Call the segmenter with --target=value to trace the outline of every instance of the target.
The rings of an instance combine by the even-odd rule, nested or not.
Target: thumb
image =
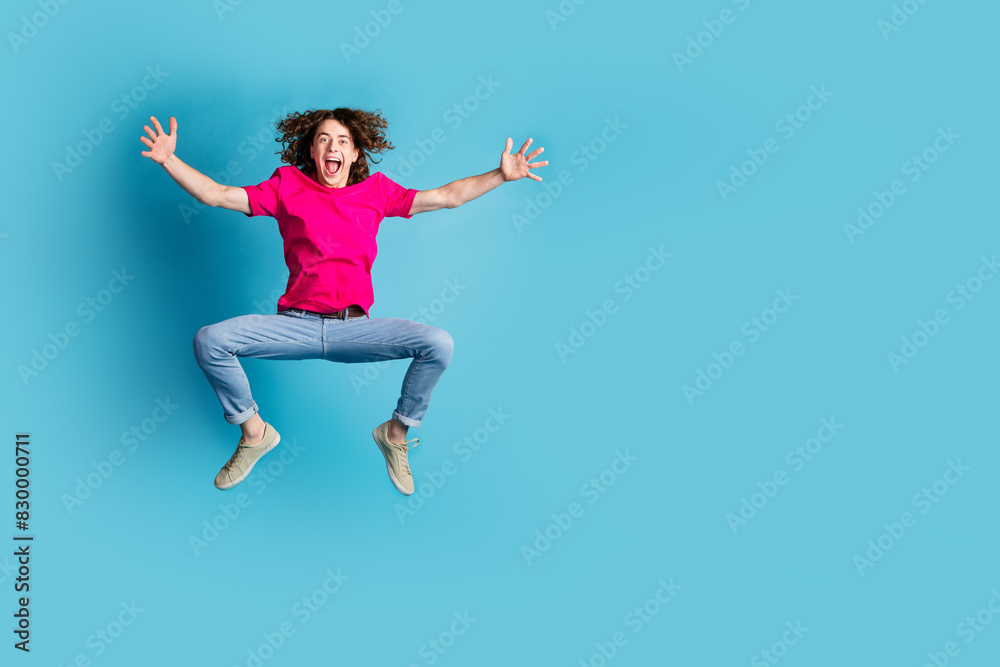
[[[169,120],[170,135],[175,135],[177,130],[177,123],[176,118],[171,116]]]

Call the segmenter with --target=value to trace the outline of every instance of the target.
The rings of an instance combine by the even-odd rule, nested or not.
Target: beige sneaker
[[[394,443],[389,441],[388,436],[389,421],[374,428],[373,437],[380,450],[385,458],[388,473],[393,484],[403,495],[410,495],[414,493],[414,484],[412,475],[408,466],[408,452],[411,442],[414,447],[418,444],[419,440],[415,438],[403,443]]]
[[[221,490],[229,489],[242,481],[247,477],[258,460],[280,442],[280,435],[271,425],[265,422],[265,429],[262,441],[254,446],[245,445],[242,436],[239,442],[236,451],[231,458],[222,468],[215,479],[215,486]]]

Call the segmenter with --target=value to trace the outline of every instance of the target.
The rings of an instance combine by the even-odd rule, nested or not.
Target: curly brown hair
[[[347,127],[354,145],[359,151],[359,156],[350,169],[348,185],[355,185],[370,176],[368,161],[371,155],[380,154],[395,147],[386,139],[385,132],[388,122],[380,114],[380,109],[373,112],[348,108],[331,109],[308,110],[304,113],[294,112],[277,122],[276,127],[281,136],[282,149],[279,153],[282,162],[290,164],[311,175],[315,173],[315,164],[310,155],[310,148],[317,128],[324,120],[333,119]],[[371,160],[377,164],[381,160]]]

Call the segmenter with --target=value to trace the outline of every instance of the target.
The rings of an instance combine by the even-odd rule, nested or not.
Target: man
[[[547,165],[549,161],[529,162],[545,150],[541,147],[526,156],[530,137],[517,153],[511,155],[512,139],[508,137],[499,168],[424,191],[403,188],[381,173],[369,175],[368,156],[394,148],[383,132],[388,123],[376,112],[342,108],[291,113],[276,124],[282,135],[281,160],[291,165],[277,168],[269,180],[254,186],[223,186],[184,163],[176,155],[177,121],[170,116],[168,135],[154,116],[140,139],[149,149],[140,153],[158,163],[181,187],[203,204],[277,219],[289,275],[285,294],[278,301],[276,315],[242,315],[199,329],[194,339],[195,357],[223,406],[225,420],[242,428],[236,451],[216,476],[215,486],[227,490],[245,479],[257,461],[281,441],[278,432],[261,418],[238,357],[277,359],[323,359],[348,363],[371,362],[412,357],[393,416],[375,428],[372,435],[385,459],[390,480],[401,493],[409,495],[415,490],[406,452],[420,441],[406,439],[408,428],[420,426],[433,390],[452,357],[453,339],[442,329],[399,318],[369,318],[369,310],[374,300],[370,271],[377,252],[376,237],[380,221],[389,215],[407,218],[419,213],[460,206],[505,182],[527,177],[541,181],[530,169]]]

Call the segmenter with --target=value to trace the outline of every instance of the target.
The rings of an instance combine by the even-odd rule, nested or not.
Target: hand
[[[158,120],[151,116],[150,118],[156,129],[155,133],[148,125],[143,128],[150,137],[141,136],[140,140],[151,150],[140,152],[142,156],[150,157],[155,162],[162,165],[174,152],[176,144],[177,123],[174,117],[169,117],[170,134],[165,133]]]
[[[529,169],[548,165],[548,161],[530,163],[529,161],[544,151],[544,148],[538,148],[529,155],[525,156],[524,152],[532,142],[531,137],[526,141],[518,153],[510,154],[513,143],[512,138],[508,137],[505,150],[502,154],[500,168],[505,181],[512,181],[526,176],[540,182],[542,178],[534,174],[530,173]]]

